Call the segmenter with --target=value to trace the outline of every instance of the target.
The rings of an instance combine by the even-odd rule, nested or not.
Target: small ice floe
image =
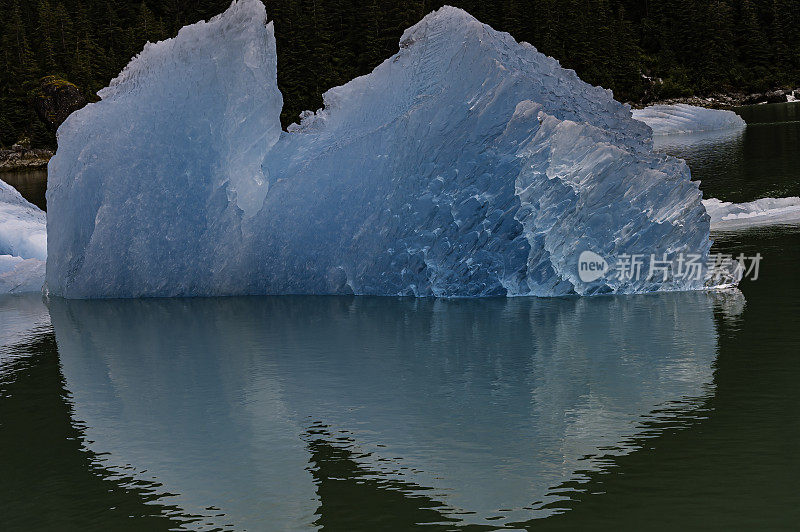
[[[744,203],[723,202],[715,198],[707,199],[702,202],[711,218],[711,230],[734,230],[757,226],[791,224],[800,224],[800,197],[788,197],[784,198],[766,198]]]
[[[673,105],[658,105],[650,106],[640,110],[633,110],[633,118],[647,124],[656,136],[726,130],[744,129],[746,125],[745,121],[738,115],[732,111],[703,108],[686,104],[677,104]]]

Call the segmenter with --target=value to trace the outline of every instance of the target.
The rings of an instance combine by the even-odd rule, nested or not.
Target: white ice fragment
[[[787,197],[785,198],[766,198],[744,203],[723,202],[715,198],[704,200],[703,203],[711,219],[711,230],[736,230],[756,226],[790,224],[800,224],[800,197]]]
[[[633,118],[647,124],[653,131],[653,135],[664,135],[681,134],[732,129],[744,129],[746,125],[745,121],[738,115],[732,111],[703,108],[686,104],[676,104],[674,105],[659,105],[649,106],[644,109],[632,111]]]
[[[0,180],[0,293],[40,291],[44,283],[45,262],[47,255],[47,239],[45,213],[27,201],[11,186]]]
[[[0,255],[8,255],[45,260],[47,255],[47,241],[45,213],[41,210],[24,199],[15,188],[0,180]]]

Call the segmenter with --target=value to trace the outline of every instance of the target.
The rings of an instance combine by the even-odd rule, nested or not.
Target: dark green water
[[[316,528],[326,530],[657,529],[795,529],[800,518],[800,458],[800,402],[797,398],[800,344],[800,228],[783,226],[715,236],[718,251],[764,255],[759,279],[742,284],[742,293],[693,293],[591,298],[442,301],[382,298],[306,297],[120,301],[50,301],[46,307],[37,296],[0,297],[0,517],[2,530],[287,530]],[[694,175],[711,186],[726,152],[723,144],[689,152]],[[788,171],[761,188],[798,186],[800,172]],[[744,171],[730,183],[738,195],[759,177]],[[774,124],[775,143],[787,131]]]

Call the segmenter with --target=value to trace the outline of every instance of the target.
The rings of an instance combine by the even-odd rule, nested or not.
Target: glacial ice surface
[[[0,294],[41,291],[45,278],[45,262],[47,255],[47,239],[45,213],[24,199],[13,187],[0,180]]]
[[[647,124],[657,136],[665,135],[695,133],[712,131],[744,129],[746,125],[745,121],[738,115],[732,111],[726,110],[709,109],[685,104],[677,104],[673,105],[653,105],[640,110],[633,110],[633,118]]]
[[[49,165],[48,210],[49,249],[47,281],[50,294],[72,298],[310,293],[340,293],[428,296],[551,295],[698,289],[704,284],[698,280],[622,279],[614,274],[614,258],[625,254],[709,253],[709,219],[684,162],[652,151],[651,131],[608,91],[585,83],[555,60],[449,6],[435,11],[403,34],[399,51],[370,73],[325,93],[323,110],[303,113],[301,122],[281,133],[279,123],[282,101],[277,85],[274,31],[259,0],[238,0],[221,16],[182,29],[176,38],[147,46],[100,95],[102,100],[75,113],[59,128],[59,150]],[[607,276],[587,283],[578,278],[577,257],[586,249],[605,257],[612,268]]]
[[[787,197],[785,198],[764,198],[745,203],[738,203],[724,202],[715,198],[708,199],[703,202],[710,217],[712,230],[736,230],[756,226],[791,224],[800,224],[800,197]]]

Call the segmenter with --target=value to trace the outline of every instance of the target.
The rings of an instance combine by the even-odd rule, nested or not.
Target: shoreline
[[[0,174],[14,172],[33,170],[42,170],[46,169],[48,164],[55,152],[47,149],[24,149],[16,147],[15,148],[4,150],[0,150]]]
[[[648,102],[626,102],[634,109],[641,109],[655,105],[667,105],[684,104],[713,109],[730,109],[738,107],[771,103],[788,103],[800,100],[800,87],[795,89],[782,89],[760,93],[744,93],[740,92],[720,93],[714,93],[708,96],[691,96],[661,99]]]

